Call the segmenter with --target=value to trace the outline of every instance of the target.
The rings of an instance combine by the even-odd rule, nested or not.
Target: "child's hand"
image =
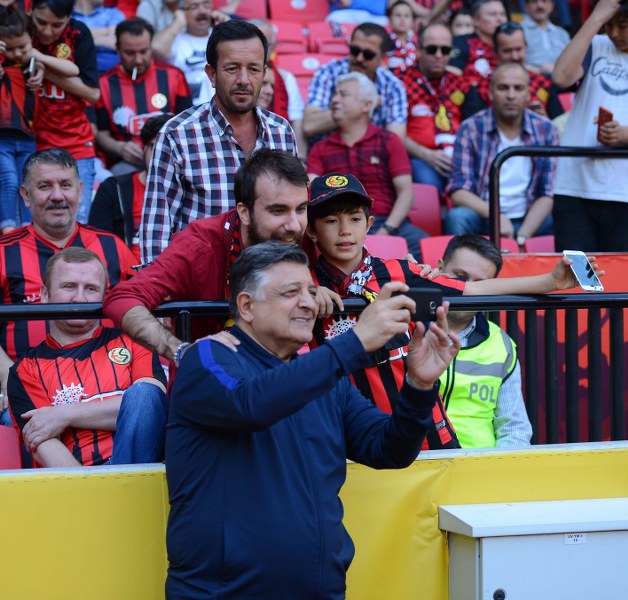
[[[334,302],[341,311],[344,307],[341,297],[330,289],[323,286],[318,286],[317,289],[316,301],[318,308],[318,316],[322,316],[326,317],[331,315],[334,310]]]
[[[43,84],[44,77],[45,73],[45,68],[43,64],[36,62],[35,67],[35,74],[27,80],[27,87],[31,90],[35,90],[40,88]]]

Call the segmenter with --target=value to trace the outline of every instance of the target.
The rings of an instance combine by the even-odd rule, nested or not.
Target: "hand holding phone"
[[[604,143],[601,138],[600,132],[601,126],[613,120],[613,113],[609,111],[603,107],[599,107],[597,126],[598,126],[597,133],[597,142]]]
[[[583,251],[566,250],[562,252],[565,257],[570,259],[574,262],[570,266],[581,288],[586,291],[593,291],[600,292],[604,291],[603,285],[590,262]]]
[[[415,303],[416,309],[412,316],[412,321],[435,321],[437,308],[442,305],[443,292],[437,288],[410,288],[407,292],[401,293],[396,293],[393,295],[404,295],[412,299]]]

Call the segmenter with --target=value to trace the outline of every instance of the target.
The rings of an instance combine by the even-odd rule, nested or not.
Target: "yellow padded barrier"
[[[628,443],[602,444],[550,447],[516,452],[428,453],[404,471],[374,471],[353,463],[348,466],[348,479],[342,494],[346,511],[345,522],[356,544],[356,557],[348,575],[348,600],[447,600],[447,541],[437,525],[437,505],[444,504],[595,498],[628,496]],[[140,467],[0,473],[0,499],[3,515],[0,537],[1,598],[26,600],[35,599],[143,600],[162,599],[166,569],[165,532],[167,513],[167,491],[163,466]]]

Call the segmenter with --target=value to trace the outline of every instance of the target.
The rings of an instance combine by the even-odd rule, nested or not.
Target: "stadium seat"
[[[329,4],[328,0],[269,0],[270,19],[276,19],[306,23],[324,20],[329,13]]]
[[[441,236],[432,236],[421,239],[419,243],[421,252],[421,258],[422,262],[431,266],[435,267],[443,255],[447,245],[454,235],[443,235]],[[510,238],[502,238],[500,246],[503,253],[519,253],[519,249],[516,241]]]
[[[21,448],[19,437],[16,431],[13,427],[5,426],[0,425],[0,470],[17,469],[22,469]]]
[[[414,202],[408,216],[410,222],[432,236],[440,236],[442,233],[442,222],[440,200],[438,190],[435,186],[429,184],[413,183],[414,195]]]
[[[274,30],[277,47],[277,54],[293,54],[295,53],[302,54],[308,51],[306,34],[302,24],[289,21],[272,20],[271,23]]]
[[[385,259],[393,259],[404,258],[409,252],[406,240],[402,237],[398,236],[376,235],[367,235],[365,244],[370,254],[377,257]]]
[[[239,6],[236,15],[245,19],[268,19],[268,10],[266,1],[262,0],[242,0]],[[227,4],[227,0],[214,0],[213,4],[215,9],[220,9]]]
[[[333,24],[326,21],[311,22],[308,27],[309,31],[308,39],[310,52],[329,54],[339,56],[346,56],[348,51],[348,43],[353,31],[358,24],[349,23]]]
[[[304,53],[302,54],[288,54],[278,55],[276,59],[276,65],[290,72],[295,76],[304,100],[306,100],[307,96],[308,86],[315,71],[321,66],[328,63],[336,57],[330,55],[310,53]]]
[[[526,240],[524,244],[524,250],[528,253],[555,253],[555,243],[553,234],[541,236],[531,237]]]

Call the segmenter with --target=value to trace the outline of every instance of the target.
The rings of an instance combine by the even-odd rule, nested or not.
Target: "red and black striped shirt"
[[[4,65],[4,75],[0,80],[0,130],[14,130],[33,137],[33,121],[37,102],[35,94],[26,87],[26,78],[20,66],[10,66]]]
[[[43,276],[48,259],[61,248],[37,233],[32,224],[15,230],[0,238],[0,304],[39,303]],[[136,262],[131,250],[117,237],[110,233],[77,223],[76,231],[64,247],[82,247],[91,250],[99,256],[107,267],[110,287],[116,285],[119,281],[128,279],[133,273],[132,267]],[[6,321],[0,324],[0,344],[12,360],[22,357],[28,349],[42,342],[46,338],[47,326],[46,321]]]
[[[90,338],[61,347],[51,336],[31,350],[11,368],[8,385],[11,411],[20,431],[26,423],[20,416],[30,410],[73,403],[100,402],[117,396],[139,379],[145,377],[155,378],[165,385],[166,381],[158,356],[115,329],[98,327]],[[61,440],[77,461],[86,466],[102,464],[111,457],[113,446],[113,434],[103,430],[68,428],[61,434]]]
[[[142,127],[148,118],[163,112],[178,113],[192,106],[191,93],[183,72],[174,66],[153,61],[145,72],[133,81],[130,74],[123,69],[122,65],[118,65],[100,77],[101,96],[96,106],[97,124],[99,131],[109,130],[115,140],[132,141],[142,145],[139,135]]]
[[[95,157],[94,137],[89,120],[85,112],[89,104],[82,99],[64,91],[45,79],[34,124],[38,150],[57,147],[64,148],[77,160]],[[83,83],[90,87],[98,88],[98,73],[96,63],[96,51],[92,36],[86,25],[72,18],[59,38],[53,44],[43,45],[33,35],[33,46],[45,54],[70,60],[79,67],[79,75]]]
[[[391,413],[393,407],[404,381],[406,371],[405,364],[410,336],[414,333],[415,324],[411,322],[408,335],[393,337],[384,348],[372,353],[373,365],[351,374],[351,380],[365,397],[369,399],[384,412]],[[433,287],[441,289],[448,295],[461,295],[465,286],[464,282],[440,276],[431,281],[420,276],[420,272],[422,267],[404,260],[384,260],[372,256],[372,275],[364,287],[377,294],[385,283],[392,281],[403,281],[411,287]],[[428,432],[423,448],[436,449],[460,447],[451,424],[448,420],[440,396],[433,412],[435,427]],[[326,340],[334,337],[353,327],[357,322],[358,314],[317,318],[314,328],[314,337],[310,346],[315,347]],[[327,287],[346,298],[346,293],[326,276],[325,270],[316,267],[311,271],[315,284]]]

